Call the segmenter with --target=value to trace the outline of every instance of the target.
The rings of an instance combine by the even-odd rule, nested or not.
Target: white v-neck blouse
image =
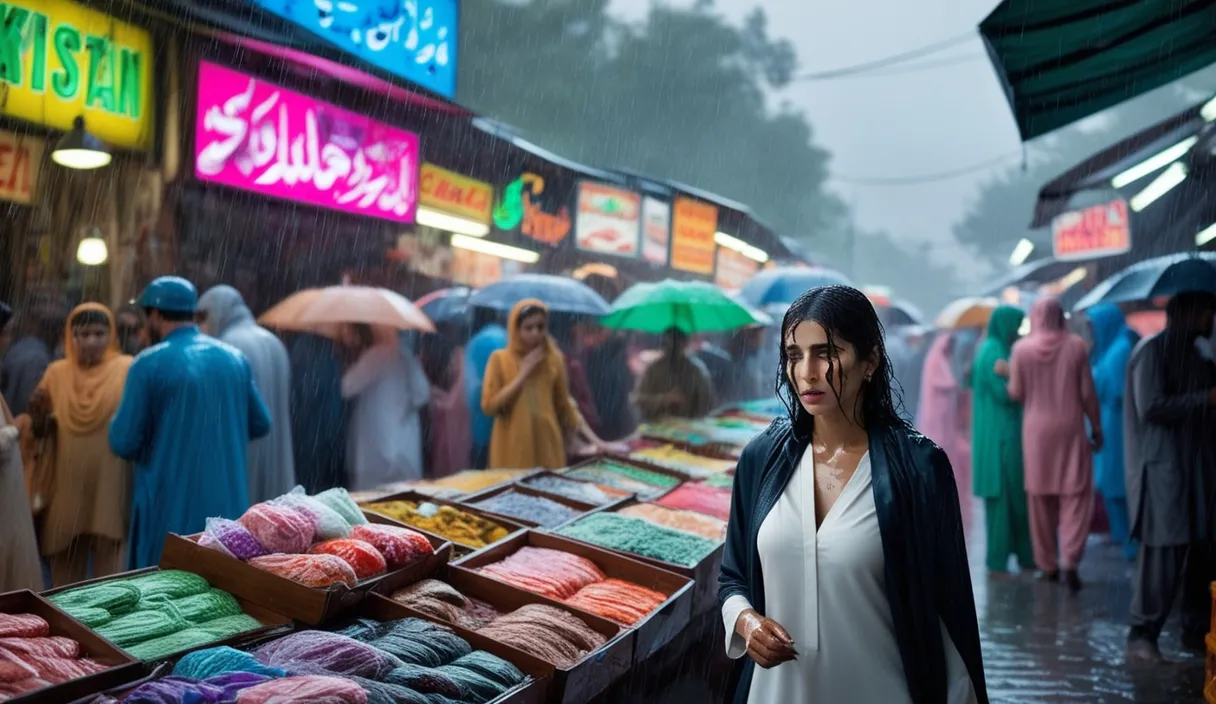
[[[761,524],[757,544],[764,579],[766,614],[786,629],[794,641],[799,658],[771,669],[755,668],[748,699],[751,704],[798,702],[802,704],[835,704],[847,702],[895,704],[911,703],[885,589],[884,556],[872,488],[870,459],[867,453],[818,528],[816,524],[813,452],[808,448],[779,500]],[[943,625],[943,641],[946,647],[949,704],[974,704],[976,698],[964,664]],[[746,655],[746,644],[734,631],[739,614],[752,606],[744,596],[732,596],[722,607],[728,654],[733,660]]]

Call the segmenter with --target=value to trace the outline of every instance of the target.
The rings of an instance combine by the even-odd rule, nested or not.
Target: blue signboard
[[[387,71],[448,98],[454,97],[456,84],[458,29],[458,0],[251,0],[256,4],[299,25],[345,50]]]

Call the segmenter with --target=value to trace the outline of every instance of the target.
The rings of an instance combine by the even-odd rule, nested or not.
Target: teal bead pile
[[[611,513],[596,513],[587,516],[556,531],[562,535],[607,548],[635,554],[686,567],[694,567],[717,548],[719,543],[703,537],[657,525],[644,520]]]

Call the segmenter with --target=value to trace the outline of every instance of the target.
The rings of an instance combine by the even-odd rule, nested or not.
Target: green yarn
[[[123,648],[176,632],[189,627],[190,623],[184,619],[171,602],[163,602],[158,604],[153,603],[154,609],[138,610],[117,618],[96,629],[99,635],[118,646]]]
[[[700,536],[651,523],[642,519],[629,517],[614,513],[596,513],[587,516],[558,530],[561,535],[608,548],[641,555],[684,567],[693,567],[717,548],[719,543]]]
[[[141,660],[150,661],[158,660],[185,650],[190,650],[213,643],[217,640],[216,636],[208,631],[198,627],[185,629],[162,637],[152,639],[124,649],[131,655]]]
[[[74,616],[73,609],[104,609],[111,615],[122,615],[135,610],[141,597],[141,591],[127,580],[111,580],[96,584],[68,590],[48,597],[50,601]]]
[[[351,526],[363,525],[369,523],[357,504],[350,496],[346,489],[341,487],[336,487],[322,492],[311,497],[341,515]]]
[[[224,591],[212,588],[205,592],[175,600],[174,604],[185,620],[197,624],[228,616],[235,616],[243,613],[241,608],[235,597]]]
[[[178,599],[205,593],[211,588],[207,580],[198,575],[180,570],[162,570],[142,576],[126,580],[113,580],[118,583],[125,582],[137,588],[144,599],[152,596],[163,595],[173,599]]]
[[[733,488],[734,474],[714,473],[701,482],[707,486],[717,488]]]
[[[213,640],[222,640],[244,632],[262,628],[263,624],[255,618],[243,613],[235,615],[225,616],[201,623],[196,628],[213,634]]]
[[[83,606],[62,606],[60,608],[78,621],[88,627],[93,628],[106,624],[113,618],[112,614],[104,608]]]

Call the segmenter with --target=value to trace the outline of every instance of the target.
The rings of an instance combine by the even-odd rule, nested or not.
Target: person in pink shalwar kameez
[[[1064,312],[1055,298],[1037,300],[1031,312],[1031,333],[1014,345],[1008,368],[997,371],[1010,374],[1009,395],[1023,404],[1023,454],[1032,543],[1041,579],[1058,580],[1062,569],[1064,581],[1073,592],[1082,587],[1077,572],[1089,530],[1094,498],[1093,451],[1102,444],[1100,417],[1086,344],[1081,337],[1066,330]],[[1095,435],[1092,443],[1087,435],[1086,417]]]
[[[960,417],[961,407],[961,387],[952,369],[951,360],[953,343],[951,331],[942,331],[935,338],[927,354],[923,370],[920,400],[916,416],[916,428],[946,452],[955,473],[964,525],[969,525],[971,488],[969,427],[966,432],[962,428],[964,420]],[[969,424],[969,414],[965,420]]]

